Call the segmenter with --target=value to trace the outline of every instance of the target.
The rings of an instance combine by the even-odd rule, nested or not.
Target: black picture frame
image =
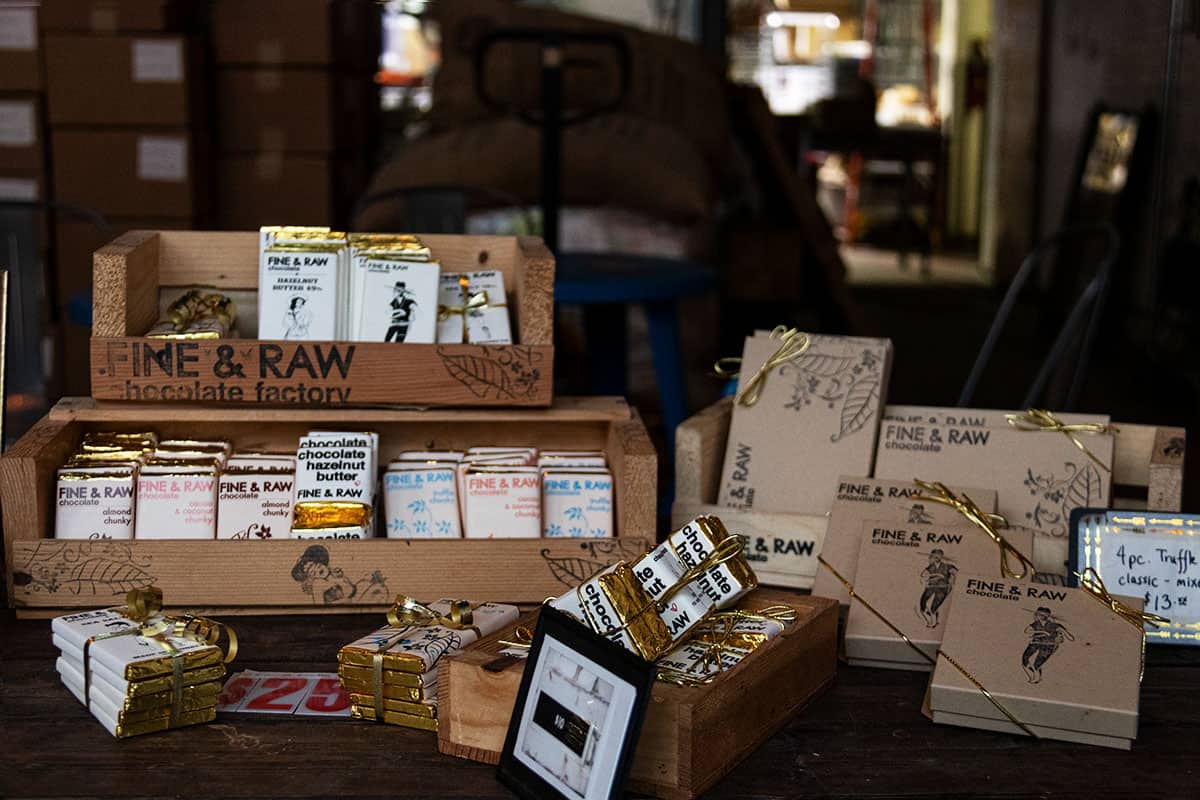
[[[498,767],[498,778],[518,795],[532,800],[614,798],[622,796],[648,705],[656,672],[653,664],[596,633],[569,616],[546,605],[541,608]],[[561,766],[563,773],[555,773],[545,760]],[[574,670],[570,676],[561,671],[564,666]],[[604,718],[597,720],[594,715],[601,710]],[[583,789],[577,788],[582,775]]]

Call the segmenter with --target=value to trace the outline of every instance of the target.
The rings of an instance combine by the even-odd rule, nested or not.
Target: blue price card
[[[1147,640],[1152,643],[1200,645],[1200,515],[1169,512],[1108,510],[1081,508],[1072,512],[1070,532],[1069,584],[1078,587],[1080,574],[1090,567],[1099,575],[1111,595],[1142,598],[1146,611],[1167,618],[1169,622],[1158,626],[1146,625]]]

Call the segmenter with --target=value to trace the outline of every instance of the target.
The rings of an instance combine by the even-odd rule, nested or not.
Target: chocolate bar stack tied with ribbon
[[[926,712],[935,722],[1129,750],[1137,734],[1141,676],[1144,668],[1145,625],[1156,626],[1170,621],[1143,611],[1141,598],[1112,597],[1097,573],[1088,569],[1080,577],[1080,588],[1047,585],[1023,580],[968,576],[955,586],[945,633],[930,682]]]
[[[502,273],[493,269],[461,273],[444,273],[440,275],[437,343],[512,344],[511,328]]]
[[[426,605],[407,597],[399,597],[388,613],[388,625],[341,648],[338,654],[338,673],[343,686],[351,696],[352,717],[425,730],[437,730],[436,671],[442,658],[515,621],[519,614],[517,606],[487,603],[472,607],[468,601],[445,599]]]
[[[55,666],[65,686],[113,736],[121,738],[212,721],[228,663],[237,655],[237,639],[232,629],[208,619],[186,615],[162,615],[160,591],[152,587],[130,591],[125,606],[70,614],[52,620],[53,644],[61,651]],[[226,639],[226,650],[219,645],[222,634]]]
[[[687,638],[694,629],[717,610],[728,608],[757,586],[757,577],[744,558],[744,537],[730,534],[717,517],[705,516],[693,520],[634,563],[617,562],[551,602],[552,606],[649,661],[654,661]]]
[[[237,316],[236,305],[230,297],[216,292],[202,292],[196,289],[187,291],[168,306],[166,315],[144,335],[149,338],[193,340],[227,338],[233,334]]]
[[[746,338],[740,363],[738,389],[733,406],[718,499],[719,505],[742,510],[823,514],[831,509],[839,475],[871,476],[881,413],[890,375],[892,352],[891,340],[818,335],[781,327]],[[718,371],[728,375],[722,359],[717,365]]]
[[[712,682],[722,673],[734,667],[761,645],[783,632],[796,618],[795,611],[787,606],[776,605],[756,610],[735,609],[713,613],[693,630],[688,640],[657,660],[658,680],[683,686],[701,686]]]

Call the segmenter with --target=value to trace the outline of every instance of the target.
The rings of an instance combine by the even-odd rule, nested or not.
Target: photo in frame
[[[555,609],[542,606],[498,767],[499,778],[521,797],[534,799],[565,798],[572,800],[593,800],[621,797],[655,680],[655,666],[613,643]]]

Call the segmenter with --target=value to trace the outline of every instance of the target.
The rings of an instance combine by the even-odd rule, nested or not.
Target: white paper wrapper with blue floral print
[[[452,465],[440,466],[416,466],[410,467],[397,466],[384,474],[383,485],[386,534],[388,538],[458,538],[462,536],[457,489],[456,470]]]
[[[613,537],[613,482],[611,472],[602,468],[576,468],[572,469],[545,469],[542,473],[543,513],[543,535],[550,538]]]

